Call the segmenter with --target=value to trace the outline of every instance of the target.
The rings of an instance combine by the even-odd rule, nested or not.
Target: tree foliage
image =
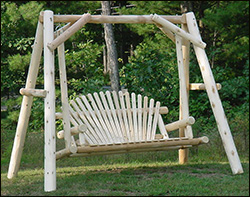
[[[189,1],[189,10],[195,12],[202,38],[207,44],[206,50],[216,82],[221,83],[223,88],[219,91],[225,109],[229,111],[242,110],[247,114],[249,106],[249,2],[245,1]],[[175,44],[170,40],[153,24],[120,24],[114,26],[114,30],[118,55],[121,86],[125,86],[131,92],[133,91],[154,98],[170,108],[170,113],[174,120],[178,119],[179,91]],[[3,104],[8,106],[8,111],[5,117],[12,123],[17,121],[22,97],[10,97],[17,95],[20,88],[25,86],[27,74],[38,17],[40,12],[47,9],[53,10],[54,14],[82,14],[88,12],[92,14],[100,14],[101,2],[97,1],[1,1],[1,92]],[[71,97],[77,94],[84,94],[102,90],[105,85],[109,85],[109,79],[103,75],[102,49],[104,41],[103,30],[103,24],[88,24],[65,42],[66,54],[66,61],[69,93]],[[160,15],[172,15],[181,14],[180,6],[185,1],[113,1],[111,5],[120,7],[112,9],[112,14],[123,14],[146,15],[156,13]],[[196,117],[210,117],[212,113],[206,92],[194,91],[190,93],[190,113]],[[30,129],[40,130],[43,123],[43,101],[35,98],[34,105],[36,112],[32,113]],[[191,49],[190,70],[190,82],[203,82],[197,61]],[[37,88],[43,88],[43,60],[42,58],[37,83]],[[56,79],[58,105],[60,106],[60,99],[59,80]],[[58,79],[58,64],[56,60],[56,70]],[[127,9],[125,5],[135,5]],[[60,28],[57,23],[54,28]]]

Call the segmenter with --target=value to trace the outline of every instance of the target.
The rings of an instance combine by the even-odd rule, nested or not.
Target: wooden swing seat
[[[190,125],[194,123],[193,117],[189,117],[189,119],[177,121],[166,125],[164,123],[161,114],[168,114],[168,107],[160,107],[160,101],[155,102],[152,98],[148,103],[148,98],[146,95],[143,99],[140,94],[131,93],[131,95],[127,92],[123,93],[122,91],[116,92],[105,91],[106,93],[101,92],[97,93],[79,96],[70,101],[69,112],[70,121],[73,126],[70,131],[72,136],[71,138],[72,142],[76,147],[76,152],[73,153],[67,149],[63,149],[55,154],[57,159],[67,156],[82,156],[110,154],[133,152],[155,151],[164,150],[186,148],[204,143],[208,143],[208,137],[195,138],[181,137],[173,138],[169,137],[168,132]],[[57,138],[64,139],[64,130],[57,132]],[[73,136],[78,134],[79,139],[75,140]]]

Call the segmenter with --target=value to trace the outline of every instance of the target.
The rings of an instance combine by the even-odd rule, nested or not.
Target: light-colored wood
[[[47,45],[51,51],[52,51],[58,47],[58,46],[64,42],[69,38],[75,33],[90,20],[91,16],[90,14],[83,14],[81,18],[71,26],[63,33],[54,40],[49,43]]]
[[[181,93],[180,94],[179,120],[189,117],[189,69],[190,49],[190,41],[183,39],[182,40],[182,44],[183,64],[183,69],[185,78],[182,80],[185,80],[185,83],[186,89],[183,89],[179,91],[183,91],[185,92]],[[186,148],[184,149],[179,149],[179,164],[184,164],[188,162],[188,154],[189,150]],[[188,133],[192,133],[192,127],[189,125],[187,125],[187,126],[183,128],[179,128],[179,137],[185,137],[185,134]],[[181,24],[181,28],[185,31],[188,32],[188,29],[186,24]],[[186,102],[183,102],[182,95],[183,93],[186,94],[186,98],[187,98]],[[187,105],[183,108],[185,108],[185,110],[182,109],[184,105]]]
[[[189,89],[192,90],[206,90],[205,85],[204,83],[190,83],[189,85]],[[220,90],[222,86],[221,85],[220,83],[216,83],[216,86],[217,90]]]
[[[81,133],[79,134],[79,138],[80,144],[84,145],[85,144],[89,143],[92,144],[97,143],[95,139],[91,134],[90,137],[88,132],[83,133],[85,134]],[[69,106],[70,117],[70,121],[76,128],[79,124],[80,125],[84,124],[80,118],[81,117],[78,117],[76,112],[75,112],[71,106]],[[82,119],[83,119],[88,123],[85,117],[83,115]],[[92,129],[89,127],[91,126],[86,124],[88,129]],[[86,141],[87,139],[87,143]]]
[[[128,121],[127,114],[125,106],[124,97],[124,95],[122,91],[119,91],[118,94],[119,94],[119,98],[121,106],[122,113],[125,127],[126,132],[126,136],[127,136],[129,142],[133,141],[132,140],[130,134]]]
[[[80,116],[84,123],[85,123],[92,127],[89,132],[83,133],[90,136],[89,137],[93,134],[99,143],[90,143],[90,145],[97,144],[95,145],[102,144],[122,143],[129,142],[138,142],[143,140],[142,131],[142,102],[141,95],[138,95],[138,100],[137,102],[135,93],[131,93],[131,100],[128,92],[123,94],[121,90],[119,93],[120,105],[117,94],[114,90],[112,93],[113,97],[111,96],[111,92],[107,91],[105,95],[101,92],[100,93],[102,99],[102,103],[99,98],[97,93],[94,93],[97,102],[100,107],[99,110],[94,99],[91,94],[88,94],[89,101],[85,96],[82,96],[75,98],[75,101],[71,101],[72,106],[74,107],[76,111],[74,115],[72,114],[74,118],[79,123],[72,123],[78,125],[83,123],[79,118]],[[150,108],[145,108],[145,113],[149,115],[148,121],[146,125],[148,127],[148,131],[145,132],[146,137],[148,137],[148,140],[154,140],[155,132],[158,124],[160,129],[165,131],[161,131],[166,139],[166,130],[162,119],[159,126],[158,118],[160,115],[160,104],[158,101],[156,106],[154,108],[154,102],[155,101],[151,100]],[[131,121],[132,129],[135,131],[134,134],[129,133],[129,124],[125,127],[126,120],[128,124],[127,114],[129,110],[131,113]],[[168,108],[163,106],[162,110],[164,113],[168,113]],[[129,109],[125,109],[124,95],[126,98],[127,94],[126,102]],[[111,127],[109,122],[109,126],[106,126],[108,122],[113,121],[113,130]],[[139,134],[139,121],[141,126],[141,134]],[[140,121],[138,116],[139,110],[141,114]],[[103,102],[105,109],[101,106]],[[131,106],[130,100],[132,103],[132,110],[130,104]],[[100,112],[103,112],[103,118],[102,116]],[[134,140],[129,139],[128,136],[133,139]],[[107,116],[110,116],[108,121]],[[123,114],[124,117],[122,117],[122,110]],[[104,118],[106,115],[106,121]],[[112,131],[114,135],[112,137]],[[138,105],[135,103],[138,102]],[[79,143],[83,145],[85,144]]]
[[[125,94],[126,108],[128,119],[129,127],[129,131],[130,139],[133,141],[135,141],[134,131],[132,118],[132,114],[130,101],[129,92],[126,92]]]
[[[72,135],[76,135],[80,133],[84,133],[87,129],[87,126],[85,125],[79,125],[70,129],[70,134]],[[58,132],[57,135],[58,139],[64,139],[65,133],[65,132],[66,131],[62,130]]]
[[[133,121],[134,135],[135,141],[138,141],[139,140],[138,135],[138,129],[137,114],[136,100],[136,96],[135,93],[131,93],[132,105],[132,111]]]
[[[152,139],[150,139],[151,135],[150,137],[152,126],[152,120],[154,103],[154,99],[150,99],[149,110],[148,116],[147,129],[147,138],[145,139],[150,140]]]
[[[156,108],[155,106],[156,111],[154,113],[154,117],[152,126],[151,137],[150,135],[151,140],[155,139],[156,130],[159,116],[159,111],[160,103],[158,100],[156,103]]]
[[[63,32],[68,29],[68,28],[74,24],[74,22],[69,22],[71,23],[68,23],[54,32],[54,39],[58,37],[61,33],[58,32]]]
[[[44,12],[44,88],[47,92],[46,98],[44,100],[44,106],[45,110],[44,117],[45,125],[44,146],[45,144],[44,153],[44,179],[45,177],[44,184],[44,190],[47,192],[56,190],[56,154],[55,156],[56,148],[56,144],[55,121],[55,84],[54,61],[54,52],[51,52],[47,46],[53,39],[54,35],[54,31],[53,12],[49,10]]]
[[[71,153],[69,149],[63,149],[61,150],[56,152],[56,160],[63,158],[70,155]]]
[[[217,124],[220,135],[223,142],[223,145],[227,155],[233,174],[238,174],[243,173],[243,169],[237,152],[231,132],[229,127],[223,107],[221,102],[213,75],[210,66],[207,56],[204,49],[200,48],[201,47],[194,46],[195,53],[199,64],[203,79],[206,89],[210,102]],[[200,38],[200,35],[197,23],[193,12],[186,13],[187,25],[190,33],[195,37]]]
[[[120,125],[123,139],[126,141],[124,142],[128,142],[128,139],[127,134],[125,128],[124,122],[122,118],[122,115],[119,103],[118,96],[116,91],[112,91],[113,98],[115,105],[115,110],[116,108],[115,112],[117,112]]]
[[[19,116],[14,142],[12,150],[7,177],[11,179],[17,175],[19,168],[23,149],[27,130],[29,119],[31,112],[31,108],[33,100],[33,97],[25,96],[23,96],[20,113]],[[28,72],[25,88],[30,89],[36,88],[35,87],[35,85],[38,73],[39,66],[42,53],[43,45],[43,26],[44,25],[39,22],[38,21],[36,32],[33,50],[32,51],[31,59]]]
[[[162,136],[163,134],[163,139],[168,139],[169,137],[167,131],[166,131],[164,123],[161,115],[159,113],[158,123],[159,129],[161,133]]]
[[[138,103],[138,139],[139,141],[143,140],[142,125],[142,97],[139,93],[137,97]]]
[[[164,107],[160,107],[159,110],[159,114],[166,114],[168,113],[168,109],[165,105]],[[56,119],[62,119],[62,113],[60,112],[56,112]],[[97,115],[101,112],[101,108],[100,111],[98,108],[93,112]],[[123,109],[115,109],[116,111],[116,113],[118,113],[122,111],[123,113]],[[142,113],[143,108],[141,110],[135,109],[139,112],[140,110]],[[124,104],[124,109],[126,113],[125,105],[126,104]],[[150,110],[148,109],[144,112],[148,112]],[[155,108],[153,108],[154,113],[155,112]],[[126,124],[124,122],[124,124],[126,128]],[[90,94],[88,94],[89,97],[89,95],[93,96]],[[121,99],[120,102],[122,102]],[[124,101],[123,99],[123,104],[124,102]],[[105,111],[104,113],[106,114]],[[125,119],[124,117],[123,119]],[[119,96],[120,98],[120,95]],[[122,96],[123,98],[123,95]],[[93,101],[94,103],[94,100]]]
[[[61,151],[56,152],[56,159],[60,159],[64,157],[83,157],[87,156],[102,155],[117,154],[137,152],[141,152],[158,151],[174,150],[177,149],[183,149],[192,147],[192,145],[183,145],[179,146],[173,146],[163,147],[157,148],[159,147],[147,149],[136,149],[126,150],[110,151],[94,152],[84,153],[80,153],[72,154],[68,151],[65,149],[59,150]]]
[[[119,138],[119,140],[117,141],[124,142],[125,142],[123,136],[119,121],[118,120],[118,119],[114,106],[111,96],[110,91],[106,91],[106,94],[107,98],[110,108],[111,112],[113,116],[114,121],[117,129],[117,138]]]
[[[84,122],[87,126],[88,128],[88,132],[85,132],[89,134],[89,136],[93,135],[98,144],[105,144],[105,141],[102,136],[98,127],[95,123],[91,116],[89,111],[87,111],[87,110],[83,104],[80,98],[76,98],[77,105],[73,100],[71,100],[72,105],[73,105],[77,112],[80,116],[80,117]],[[78,103],[79,107],[77,106]]]
[[[108,138],[105,133],[109,131],[105,131],[104,128],[102,128],[101,124],[96,116],[87,99],[85,96],[82,96],[80,97],[84,103],[84,104],[87,108],[88,113],[89,111],[90,116],[98,129],[98,136],[99,134],[101,141],[102,139],[102,142],[106,143],[110,143]],[[78,99],[78,97],[76,100],[79,104],[80,100],[79,98],[79,102]],[[87,109],[83,108],[81,108],[85,111]]]
[[[116,126],[114,121],[110,110],[108,106],[107,101],[105,97],[105,95],[101,90],[100,94],[99,92],[102,102],[104,105],[105,110],[109,119],[109,121],[111,124],[113,132],[114,140],[114,141],[118,142],[117,141],[121,142],[121,139],[118,138],[119,134]]]
[[[146,96],[144,97],[143,108],[143,140],[146,140],[147,138],[146,134],[147,132],[147,117],[148,103],[148,97]]]
[[[99,120],[103,128],[103,132],[105,132],[105,135],[107,136],[107,140],[110,144],[111,143],[113,142],[112,137],[109,131],[109,130],[106,125],[100,112],[100,110],[99,110],[95,101],[91,94],[89,94],[87,95],[91,103],[94,110],[95,110],[94,113],[96,113]]]
[[[19,91],[21,95],[29,96],[40,97],[45,98],[47,93],[45,90],[41,89],[37,89],[25,88],[21,88],[20,91]]]
[[[110,137],[111,137],[111,141],[114,142],[115,140],[115,130],[114,132],[113,127],[110,122],[108,118],[106,112],[105,114],[105,109],[104,109],[100,99],[97,93],[96,92],[93,94],[98,106],[98,108],[99,108],[103,118],[106,124],[109,131]]]
[[[164,136],[161,134],[156,134],[155,137],[155,139],[163,139]]]
[[[191,116],[186,119],[179,120],[168,124],[166,126],[165,124],[165,129],[169,132],[177,129],[186,127],[187,125],[191,125],[195,123],[195,119]]]
[[[56,112],[55,114],[55,118],[58,119],[62,119],[63,117],[62,113],[60,112]]]
[[[58,54],[59,74],[60,81],[61,95],[62,110],[64,134],[65,143],[65,147],[69,149],[72,153],[76,153],[77,149],[76,150],[76,145],[71,139],[70,127],[69,110],[68,96],[67,79],[66,71],[65,58],[65,48],[64,43],[63,43],[59,45],[57,49],[58,50]],[[57,32],[58,35],[63,33],[63,28],[62,30]]]
[[[179,78],[180,90],[179,88],[180,96],[180,118],[185,119],[187,119],[189,115],[189,108],[188,97],[187,86],[188,86],[186,83],[186,76],[184,68],[183,56],[182,47],[182,39],[177,34],[176,37],[176,48],[177,56],[178,70]],[[185,137],[192,138],[193,138],[193,134],[191,129],[190,127],[185,129],[184,128],[185,136]]]
[[[165,27],[169,29],[169,30],[173,32],[177,35],[185,39],[190,41],[191,42],[195,45],[200,46],[198,47],[204,48],[206,47],[206,43],[205,43],[200,39],[188,33],[175,25],[167,20],[156,14],[155,13],[152,17],[152,20],[157,23],[163,27]]]
[[[87,23],[111,23],[115,24],[124,23],[137,23],[141,24],[143,23],[147,24],[151,24],[155,23],[151,20],[151,16],[149,15],[125,15],[113,16],[95,15],[91,15],[91,18],[89,22]],[[70,22],[74,22],[80,19],[82,15],[55,15],[54,18],[54,22],[62,22],[66,23]],[[165,19],[166,19],[173,23],[180,24],[186,23],[184,15],[175,16],[169,15],[159,15],[162,17]],[[41,22],[43,22],[43,12],[40,13],[39,20]]]
[[[164,26],[159,25],[156,23],[155,23],[158,28],[168,37],[175,43],[176,42],[175,39],[175,35],[166,27],[162,27]]]
[[[192,145],[183,145],[181,146],[177,146],[159,147],[153,148],[147,149],[149,148],[141,149],[137,149],[123,150],[111,151],[97,152],[83,153],[69,154],[64,154],[64,158],[65,156],[76,157],[83,157],[87,156],[102,155],[118,154],[129,153],[147,152],[154,151],[163,151],[170,150],[183,149],[192,147]],[[61,156],[60,158],[62,158]]]
[[[90,146],[78,147],[78,153],[88,153],[93,152],[110,151],[126,150],[143,149],[147,148],[149,149],[172,146],[191,145],[197,145],[201,144],[208,143],[209,140],[208,139],[206,136],[202,136],[204,137],[190,139],[180,140],[182,139],[171,140],[173,141],[164,140],[152,142],[153,141],[146,142],[144,143],[140,142],[132,144],[130,143],[125,143],[117,145],[105,146]]]
[[[99,142],[100,142],[98,137],[95,133],[94,129],[92,127],[89,123],[86,117],[85,116],[81,111],[75,102],[76,101],[71,100],[70,102],[71,104],[79,115],[79,118],[78,115],[75,113],[73,113],[73,110],[70,106],[69,109],[70,111],[72,116],[78,121],[77,125],[86,124],[88,129],[88,132],[85,132],[87,137],[88,136],[91,139],[90,143],[99,144]],[[91,135],[90,133],[91,131]]]

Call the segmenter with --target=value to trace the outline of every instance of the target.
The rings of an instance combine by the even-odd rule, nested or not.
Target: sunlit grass
[[[57,168],[57,190],[53,192],[47,193],[43,191],[43,169],[28,170],[21,170],[17,178],[12,180],[8,180],[6,172],[1,174],[1,183],[2,181],[1,195],[34,195],[38,196],[43,195],[58,195],[107,196],[122,195],[120,196],[134,195],[138,196],[147,195],[191,195],[201,195],[205,196],[214,195],[228,195],[245,196],[249,195],[249,163],[243,163],[244,174],[238,175],[232,175],[228,162],[218,163],[198,163],[191,163],[188,165],[180,165],[174,161],[169,163],[152,161],[147,163],[133,162],[127,163],[95,165],[91,166],[67,167],[61,167]]]
[[[2,157],[1,164],[1,195],[26,196],[128,196],[153,196],[168,195],[175,196],[179,195],[188,196],[219,196],[224,195],[245,196],[249,196],[249,157],[240,154],[242,164],[243,164],[244,173],[240,175],[233,175],[225,153],[221,147],[215,147],[212,141],[210,144],[191,148],[189,152],[189,162],[185,165],[178,165],[178,150],[153,152],[135,153],[84,157],[66,158],[57,161],[57,190],[49,193],[44,192],[43,151],[43,134],[30,134],[27,136],[18,177],[11,180],[7,179],[7,175],[10,153],[6,152]],[[63,146],[63,141],[58,141],[58,147]]]

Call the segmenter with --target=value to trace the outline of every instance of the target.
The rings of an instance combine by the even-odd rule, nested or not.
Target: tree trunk
[[[181,6],[181,13],[183,14],[189,12],[191,12],[193,10],[193,6],[191,1],[183,1],[180,6]]]
[[[105,40],[107,48],[107,62],[108,66],[106,67],[110,68],[110,73],[111,89],[118,92],[120,88],[119,80],[118,61],[116,48],[113,31],[112,24],[108,23],[109,24],[106,23],[104,24]],[[110,2],[108,1],[101,1],[102,9],[102,15],[110,15],[111,11],[110,10]]]

